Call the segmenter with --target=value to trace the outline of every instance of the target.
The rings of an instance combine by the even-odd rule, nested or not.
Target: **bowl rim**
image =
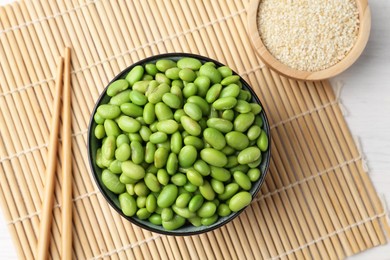
[[[357,38],[352,48],[342,60],[335,64],[325,69],[311,72],[294,69],[276,59],[268,50],[261,39],[257,22],[257,15],[261,0],[251,0],[247,7],[248,16],[247,20],[248,30],[251,40],[251,44],[254,49],[261,60],[269,67],[283,75],[292,78],[302,80],[310,80],[312,81],[321,80],[333,77],[348,69],[361,55],[368,41],[371,27],[371,12],[367,0],[355,0],[356,2],[359,15],[359,29]]]
[[[157,229],[154,228],[136,220],[132,217],[126,216],[108,195],[106,190],[102,186],[96,172],[95,171],[92,156],[92,151],[91,144],[93,136],[92,127],[96,124],[94,121],[94,116],[98,107],[106,95],[107,87],[113,82],[124,77],[130,70],[136,66],[154,62],[160,59],[167,58],[176,58],[187,57],[199,59],[202,63],[209,62],[214,62],[218,67],[223,66],[227,66],[220,62],[211,58],[196,54],[180,52],[176,52],[172,53],[168,53],[153,55],[138,61],[129,66],[116,75],[106,86],[97,100],[91,113],[88,129],[87,145],[88,153],[88,159],[91,172],[96,185],[104,198],[112,208],[124,218],[137,226],[153,232],[165,235],[182,236],[186,236],[202,234],[216,229],[230,222],[242,213],[250,204],[246,207],[239,211],[226,216],[224,220],[219,223],[215,223],[200,230],[192,231],[180,231],[180,229],[170,231]],[[266,152],[265,161],[257,167],[259,167],[264,163],[264,170],[261,174],[258,184],[252,195],[252,203],[254,200],[264,182],[269,169],[271,154],[271,131],[268,118],[261,102],[254,90],[252,88],[239,74],[232,70],[234,75],[239,75],[242,83],[251,94],[253,99],[263,108],[261,112],[263,115],[263,129],[265,130],[269,141],[268,148]]]

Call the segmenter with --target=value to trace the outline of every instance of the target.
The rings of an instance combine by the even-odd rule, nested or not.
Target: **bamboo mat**
[[[20,259],[32,259],[36,248],[45,169],[54,91],[55,62],[65,46],[72,46],[72,95],[73,113],[72,117],[74,182],[73,255],[74,259],[98,259],[102,258],[125,259],[270,259],[340,259],[386,242],[385,230],[389,230],[385,211],[362,164],[362,157],[346,124],[337,99],[328,81],[314,82],[301,82],[282,77],[263,66],[252,50],[246,28],[246,1],[153,0],[149,1],[101,0],[26,0],[0,9],[0,201]],[[269,173],[259,195],[247,210],[231,223],[217,230],[199,236],[183,237],[162,236],[133,226],[110,208],[94,184],[87,160],[87,126],[94,103],[105,86],[115,75],[132,63],[148,56],[168,52],[189,52],[211,57],[231,66],[251,84],[262,101],[269,117],[272,128],[272,157]],[[55,260],[60,258],[61,192],[61,176],[57,177],[50,256]]]

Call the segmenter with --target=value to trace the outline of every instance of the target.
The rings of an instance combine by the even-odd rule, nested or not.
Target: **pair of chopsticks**
[[[37,252],[36,258],[39,260],[44,260],[48,259],[52,218],[52,213],[54,198],[55,175],[57,164],[58,134],[59,130],[61,101],[61,96],[63,96],[63,140],[62,185],[62,248],[61,259],[72,259],[72,182],[71,159],[71,85],[70,47],[65,49],[64,57],[59,58],[56,80],[56,88],[54,100],[54,107],[51,125],[51,129],[49,145],[49,151],[44,190],[44,195],[41,213],[41,218],[39,232]]]

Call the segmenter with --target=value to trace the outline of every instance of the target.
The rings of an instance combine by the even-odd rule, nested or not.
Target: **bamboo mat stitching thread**
[[[247,10],[243,9],[236,12],[226,16],[209,22],[198,26],[194,28],[178,33],[149,42],[138,47],[134,48],[113,56],[108,57],[105,59],[96,62],[90,65],[72,71],[72,74],[76,74],[95,67],[107,62],[117,59],[125,55],[131,54],[135,52],[143,49],[147,47],[151,47],[167,40],[172,40],[193,32],[198,31],[202,29],[227,20],[233,18],[238,15],[239,15]],[[48,83],[55,80],[55,77],[51,77],[38,82],[29,84],[12,90],[4,93],[0,93],[0,98],[4,96],[10,95],[33,87]],[[251,69],[246,72],[242,73],[242,75],[247,75],[254,72],[259,69],[263,68],[266,65],[262,64],[258,66]]]
[[[362,159],[362,157],[360,156],[344,162],[337,165],[331,167],[315,174],[305,178],[273,191],[255,198],[253,202],[259,201],[271,196],[275,195],[283,191],[289,190],[290,189],[296,186],[307,182],[311,180],[319,177],[325,174],[353,163],[355,163]],[[39,215],[41,211],[37,211],[22,217],[12,220],[7,223],[7,225],[15,224],[34,217]],[[97,190],[89,193],[86,193],[82,195],[78,196],[73,199],[73,202],[87,198],[100,193],[100,192],[101,191]],[[57,203],[58,204],[55,204],[53,208],[57,208],[61,207],[61,204]]]
[[[331,106],[338,104],[338,98],[333,101],[325,104],[312,109],[308,110],[304,112],[293,116],[285,120],[279,122],[270,126],[271,129],[273,129],[280,126],[297,119],[304,116],[317,112]],[[22,156],[35,151],[38,150],[42,149],[48,146],[48,143],[46,143],[41,145],[33,147],[30,148],[14,154],[4,157],[0,159],[0,163]],[[85,129],[72,134],[73,137],[75,137],[86,134],[88,131],[88,129]]]
[[[102,0],[89,0],[85,3],[80,5],[73,8],[71,8],[62,12],[59,12],[52,15],[47,16],[37,19],[15,26],[8,28],[4,30],[0,31],[0,37],[1,35],[1,34],[13,31],[18,30],[25,27],[46,21],[50,19],[53,19],[78,10],[90,4],[98,2]]]

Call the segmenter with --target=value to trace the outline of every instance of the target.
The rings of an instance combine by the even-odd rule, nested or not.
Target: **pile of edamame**
[[[94,135],[102,142],[96,153],[96,164],[103,169],[101,179],[106,188],[119,196],[119,203],[124,215],[148,221],[155,225],[162,225],[165,230],[175,230],[187,224],[208,226],[214,223],[220,218],[239,211],[249,205],[252,199],[250,191],[253,184],[262,176],[259,167],[262,161],[262,153],[268,149],[268,140],[266,132],[262,129],[263,123],[260,113],[262,109],[259,104],[252,102],[251,92],[243,89],[239,76],[234,74],[228,66],[217,67],[213,62],[203,63],[196,58],[185,57],[178,60],[162,59],[154,63],[134,66],[124,79],[118,79],[108,86],[106,95],[110,96],[110,101],[98,107],[94,116],[96,124]]]

